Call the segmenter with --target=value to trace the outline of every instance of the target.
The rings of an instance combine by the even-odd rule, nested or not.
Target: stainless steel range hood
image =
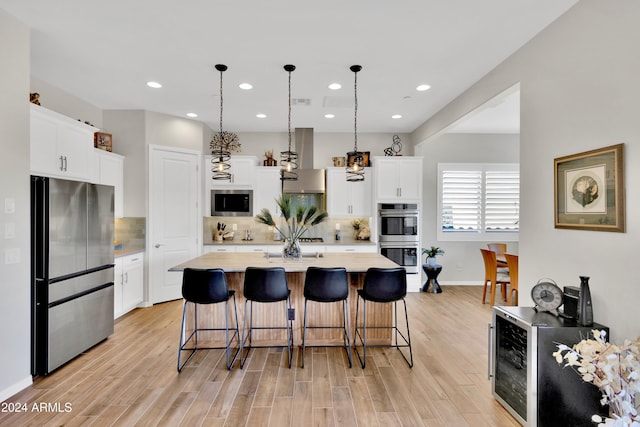
[[[314,169],[313,160],[313,143],[313,128],[295,128],[295,149],[298,154],[299,167],[297,168],[298,179],[283,181],[283,193],[296,194],[301,194],[305,193],[312,194],[324,194],[326,190],[325,181],[325,169]]]

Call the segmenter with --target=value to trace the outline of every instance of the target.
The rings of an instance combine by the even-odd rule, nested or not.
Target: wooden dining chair
[[[490,304],[491,306],[495,305],[495,299],[496,287],[501,284],[502,288],[502,297],[506,302],[506,289],[509,283],[509,276],[503,273],[498,273],[497,265],[496,252],[485,249],[480,249],[482,254],[485,267],[485,275],[482,301],[483,305],[486,301],[487,283],[490,283]]]
[[[505,256],[509,270],[510,285],[509,288],[509,305],[518,305],[518,256],[511,254],[505,254]],[[515,292],[515,297],[513,296]]]
[[[503,260],[507,250],[507,243],[488,243],[487,245],[488,249],[496,253],[498,260],[498,273],[502,273],[507,274],[509,273],[508,268],[505,264]]]

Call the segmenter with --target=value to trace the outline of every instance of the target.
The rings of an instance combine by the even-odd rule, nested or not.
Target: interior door
[[[200,192],[200,175],[198,166],[201,161],[201,154],[197,151],[155,146],[150,146],[149,218],[149,302],[156,303],[182,298],[181,289],[182,273],[168,271],[171,267],[184,262],[198,255],[200,243],[199,239],[201,214],[199,206]]]

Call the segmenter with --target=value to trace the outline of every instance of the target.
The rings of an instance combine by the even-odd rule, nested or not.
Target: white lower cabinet
[[[377,246],[374,244],[362,244],[350,245],[344,244],[346,245],[326,245],[326,252],[333,253],[373,253],[377,252]]]
[[[222,252],[236,252],[237,250],[237,246],[231,245],[205,245],[204,248],[203,253]]]
[[[144,253],[138,253],[124,256],[115,259],[114,307],[114,319],[128,312],[143,302],[144,297],[143,292],[143,265]]]

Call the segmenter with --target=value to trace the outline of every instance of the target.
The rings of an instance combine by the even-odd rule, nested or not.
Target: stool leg
[[[289,317],[289,313],[291,306],[290,296],[285,302],[285,307],[287,334],[287,339],[288,361],[288,367],[291,368],[292,357],[293,349],[293,336],[292,325],[293,321]]]
[[[343,336],[345,340],[345,350],[347,353],[350,369],[352,366],[352,355],[351,342],[350,331],[349,314],[349,310],[346,298],[343,302],[343,316],[344,314],[343,320],[344,334]]]
[[[245,300],[244,316],[242,332],[242,337],[240,347],[240,368],[242,369],[246,360],[251,349],[251,337],[252,315],[252,310],[253,308],[252,301],[248,300]],[[245,343],[248,338],[249,342],[249,347],[247,351],[247,356],[244,355],[244,351]],[[248,333],[245,333],[247,326],[247,316],[249,316],[249,329]],[[246,309],[249,305],[249,310]],[[251,312],[248,314],[249,311]]]
[[[307,299],[305,298],[304,310],[303,319],[303,329],[302,348],[301,367],[304,368],[305,353],[306,345],[307,320]]]
[[[408,318],[408,313],[407,309],[406,300],[403,298],[402,300],[404,304],[405,313],[405,317],[407,332],[407,338],[410,354],[410,361],[411,362],[407,361],[411,369],[413,366],[413,362],[412,349],[411,342],[409,325]],[[406,361],[406,356],[405,359]]]

